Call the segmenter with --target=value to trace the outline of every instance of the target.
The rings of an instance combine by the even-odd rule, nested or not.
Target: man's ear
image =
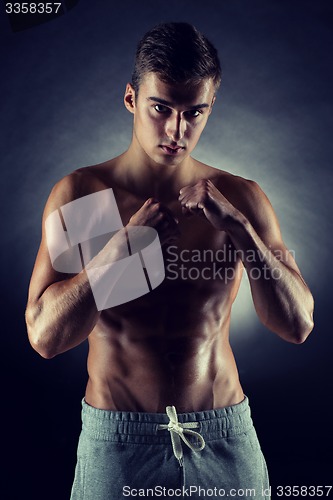
[[[134,113],[135,109],[135,91],[133,87],[130,83],[127,83],[124,98],[124,103],[126,108],[129,112]]]
[[[211,103],[209,111],[209,114],[212,112],[213,106],[216,100],[216,95],[214,95],[214,96]]]

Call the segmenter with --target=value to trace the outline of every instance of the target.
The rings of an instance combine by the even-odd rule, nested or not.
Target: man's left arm
[[[241,198],[241,211],[224,196],[209,179],[203,179],[193,186],[187,186],[181,190],[179,199],[184,213],[201,214],[218,230],[227,232],[238,254],[241,258],[249,278],[255,309],[262,323],[268,328],[287,341],[295,343],[302,343],[313,329],[313,312],[314,302],[310,291],[302,277],[299,269],[294,259],[283,242],[278,221],[270,202],[260,188],[255,182],[243,180],[243,186]]]

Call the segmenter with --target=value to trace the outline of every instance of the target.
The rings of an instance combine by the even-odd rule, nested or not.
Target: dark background
[[[28,285],[40,238],[42,210],[50,190],[57,180],[76,168],[104,161],[122,152],[129,144],[131,133],[131,117],[122,105],[123,90],[130,77],[136,43],[142,34],[160,21],[187,21],[196,25],[218,47],[224,71],[222,87],[212,115],[194,156],[204,162],[257,181],[268,195],[279,217],[285,242],[295,253],[297,261],[315,297],[315,330],[303,345],[294,345],[283,341],[260,325],[255,315],[246,278],[235,306],[231,338],[245,393],[249,396],[256,427],[269,468],[274,499],[277,485],[333,485],[332,433],[332,329],[330,324],[332,268],[329,258],[332,244],[332,71],[333,5],[330,1],[233,0],[177,1],[148,0],[119,2],[82,0],[52,21],[14,32],[1,5],[1,199],[2,223],[1,238],[2,378],[1,395],[3,422],[1,446],[5,462],[2,499],[68,499],[75,465],[77,440],[80,430],[80,403],[86,384],[86,344],[51,360],[45,360],[32,350],[27,339],[24,316]]]

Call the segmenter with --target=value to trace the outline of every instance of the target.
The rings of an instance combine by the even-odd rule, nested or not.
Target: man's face
[[[147,73],[144,77],[139,89],[139,93],[136,97],[132,87],[128,84],[125,96],[125,105],[134,115],[134,140],[140,149],[151,159],[158,164],[171,165],[177,165],[190,155],[195,147],[206,124],[213,105],[215,89],[212,79],[202,80],[198,85],[188,87],[182,84],[169,84],[160,80],[156,73]]]

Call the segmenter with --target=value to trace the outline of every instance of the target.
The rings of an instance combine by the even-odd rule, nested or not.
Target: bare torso
[[[89,338],[88,372],[89,376],[85,395],[87,403],[98,408],[123,411],[164,412],[167,405],[175,405],[178,412],[198,411],[222,407],[238,403],[244,398],[233,354],[229,342],[229,329],[231,308],[239,287],[243,265],[230,259],[232,245],[226,233],[217,231],[205,221],[197,217],[186,217],[182,215],[178,198],[179,185],[175,190],[169,189],[166,196],[161,193],[157,194],[161,202],[165,204],[179,220],[180,237],[174,244],[163,249],[165,261],[166,277],[161,285],[146,295],[122,305],[103,311]],[[123,223],[127,224],[128,220],[142,205],[146,198],[129,191],[114,177],[110,180],[110,171],[118,172],[114,165],[104,164],[87,170],[89,177],[89,191],[98,191],[112,186]],[[216,170],[198,163],[196,176],[208,177]],[[226,190],[232,189],[232,175],[226,174]]]

